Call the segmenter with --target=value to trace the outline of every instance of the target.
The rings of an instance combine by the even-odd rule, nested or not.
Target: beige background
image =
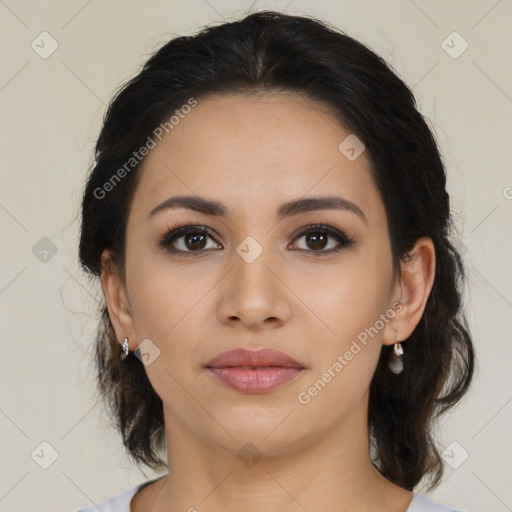
[[[67,511],[101,501],[155,475],[150,470],[144,474],[131,465],[116,434],[109,429],[101,408],[96,403],[91,344],[95,324],[94,301],[100,288],[88,281],[77,265],[78,210],[83,184],[106,104],[120,83],[137,72],[139,66],[162,43],[174,35],[193,33],[199,26],[239,16],[252,4],[235,0],[141,1],[28,1],[0,0],[0,37],[2,45],[0,84],[0,103],[2,115],[0,221],[4,241],[0,265],[1,344],[0,419],[0,511]],[[491,0],[289,1],[253,2],[253,7],[284,9],[290,13],[309,13],[328,21],[368,44],[389,61],[415,92],[421,111],[432,120],[449,171],[449,190],[468,269],[467,308],[480,364],[472,392],[442,424],[441,444],[450,447],[446,456],[455,469],[448,467],[442,485],[430,495],[435,500],[474,512],[504,512],[512,509],[511,419],[512,415],[511,350],[512,287],[511,282],[512,195],[511,152],[512,75],[510,63],[512,2]],[[443,50],[442,42],[455,30],[470,46],[456,59]],[[45,60],[30,46],[34,40],[39,52],[51,49],[49,36],[38,36],[46,30],[58,43],[58,49]],[[40,443],[48,442],[59,455],[47,470],[37,464],[50,461],[51,448]],[[452,54],[463,48],[461,39],[448,38]],[[56,248],[56,254],[41,252],[48,241],[38,242],[46,236]]]

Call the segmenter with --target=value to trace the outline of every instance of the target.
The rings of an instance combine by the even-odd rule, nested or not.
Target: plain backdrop
[[[105,108],[119,84],[136,73],[150,54],[173,36],[193,33],[205,25],[241,17],[249,9],[272,8],[294,14],[310,14],[329,22],[367,44],[386,59],[413,90],[421,112],[430,119],[446,163],[459,246],[467,264],[468,281],[465,302],[479,360],[474,386],[461,404],[441,422],[440,441],[448,463],[442,484],[428,496],[435,500],[474,512],[503,512],[512,510],[511,419],[512,415],[511,348],[512,289],[511,282],[512,197],[511,150],[512,77],[510,61],[512,8],[511,0],[400,0],[382,1],[362,0],[277,1],[192,0],[110,1],[90,0],[56,1],[0,0],[0,38],[2,47],[0,72],[1,142],[0,223],[3,236],[0,267],[1,342],[0,361],[0,511],[66,511],[99,502],[157,474],[134,466],[125,454],[119,436],[111,428],[95,393],[92,342],[96,322],[95,303],[100,289],[79,270],[77,255],[80,198]]]

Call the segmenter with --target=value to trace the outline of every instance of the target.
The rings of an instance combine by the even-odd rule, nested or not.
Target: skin
[[[198,105],[156,145],[144,161],[139,182],[130,207],[126,233],[125,277],[110,263],[108,250],[104,251],[101,283],[119,343],[128,336],[131,350],[147,338],[160,349],[160,356],[144,369],[163,402],[169,466],[169,476],[143,488],[132,500],[131,511],[199,511],[292,512],[305,510],[395,512],[407,510],[413,494],[388,481],[375,470],[370,461],[367,422],[368,391],[382,346],[406,340],[421,319],[434,279],[435,251],[430,238],[418,239],[410,259],[394,277],[385,207],[371,177],[367,152],[350,162],[337,148],[350,133],[324,105],[291,93],[198,98]],[[274,347],[307,366],[296,379],[266,393],[250,395],[227,388],[203,367],[214,356],[237,347]],[[324,374],[365,328],[370,327],[397,302],[401,309],[306,406],[296,398]],[[207,237],[201,250],[186,258],[158,245],[173,223],[209,226],[217,240]],[[280,204],[299,198],[335,194],[355,203],[364,212],[366,222],[351,211],[330,209],[303,213],[277,221],[276,212]],[[304,226],[317,223],[327,224],[354,238],[353,245],[323,256],[314,256],[318,246],[295,234]],[[147,221],[148,212],[168,198],[179,195],[198,195],[224,203],[230,213],[223,219],[182,208],[162,211]],[[235,250],[248,235],[256,239],[264,252],[249,264]],[[241,463],[236,453],[249,441],[257,447],[263,457],[250,468]],[[181,237],[173,245],[190,255],[195,246]],[[339,246],[330,235],[324,249]]]

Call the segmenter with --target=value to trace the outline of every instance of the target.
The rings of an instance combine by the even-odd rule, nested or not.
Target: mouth
[[[244,348],[238,348],[220,354],[205,365],[206,368],[218,368],[235,367],[247,369],[259,368],[268,366],[273,367],[296,368],[305,368],[305,366],[284,353],[270,348],[261,348],[256,350],[252,350]]]
[[[278,367],[260,367],[252,369],[244,369],[237,367],[227,367],[225,368],[210,368],[209,371],[218,379],[226,385],[234,390],[249,394],[259,394],[271,391],[276,388],[297,378],[305,369]]]
[[[237,391],[251,394],[264,393],[293,380],[303,373],[306,367],[289,356],[276,350],[264,348],[256,351],[241,348],[222,353],[207,364],[205,368],[224,384]]]

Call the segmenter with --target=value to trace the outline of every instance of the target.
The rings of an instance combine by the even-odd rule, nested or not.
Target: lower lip
[[[272,390],[277,387],[296,378],[303,370],[298,368],[278,367],[262,367],[255,369],[242,369],[238,367],[226,367],[224,368],[208,368],[214,375],[226,384],[233,389],[246,393],[260,393]]]

